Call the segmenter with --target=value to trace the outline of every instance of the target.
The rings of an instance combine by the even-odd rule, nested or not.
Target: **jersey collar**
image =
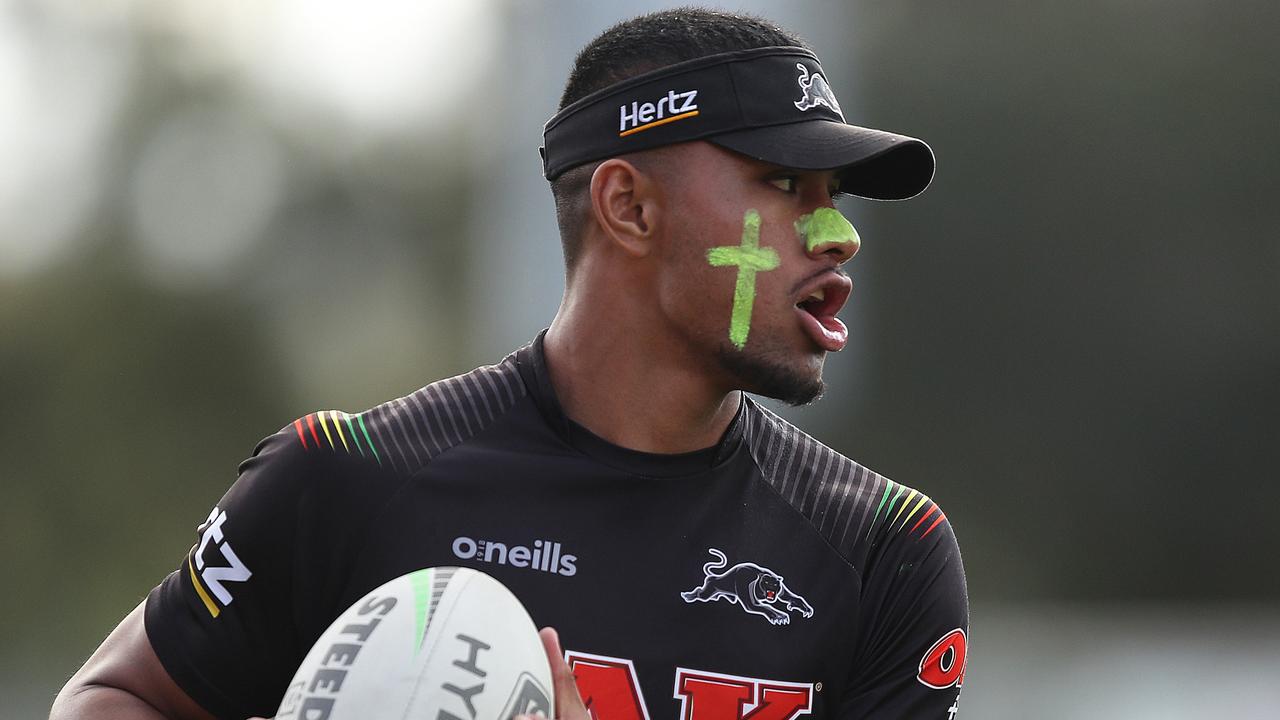
[[[687,453],[673,454],[648,453],[618,446],[594,434],[565,415],[553,387],[547,370],[544,349],[544,340],[547,330],[543,329],[532,342],[516,352],[517,366],[524,382],[545,421],[558,437],[568,445],[603,464],[635,474],[659,477],[672,477],[696,474],[710,470],[728,461],[741,445],[745,415],[749,403],[745,397],[737,413],[719,442],[713,446]]]

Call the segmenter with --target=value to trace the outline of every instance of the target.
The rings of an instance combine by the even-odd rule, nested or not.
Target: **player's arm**
[[[887,523],[881,531],[864,580],[862,617],[851,690],[841,701],[841,720],[884,720],[906,718],[926,720],[955,720],[968,657],[968,599],[963,565],[954,532],[940,509],[925,497],[918,515],[929,513],[924,519],[903,523]]]
[[[52,717],[108,717],[242,718],[272,715],[308,643],[306,635],[312,627],[326,625],[331,593],[324,586],[330,569],[340,572],[348,558],[340,549],[354,547],[340,531],[360,525],[360,503],[332,492],[346,476],[332,470],[333,458],[302,447],[297,433],[278,433],[260,444],[253,456],[241,466],[238,479],[196,529],[194,543],[175,569],[114,631],[59,695]]]
[[[110,634],[88,660],[70,679],[55,699],[49,720],[68,720],[84,718],[99,720],[149,720],[155,718],[165,718],[177,720],[212,720],[212,716],[196,704],[171,678],[158,659],[147,636],[143,619],[143,605],[139,604]]]

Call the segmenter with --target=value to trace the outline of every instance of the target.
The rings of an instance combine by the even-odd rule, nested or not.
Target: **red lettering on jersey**
[[[812,705],[812,684],[785,683],[678,668],[674,696],[682,701],[682,720],[790,720],[809,713]]]
[[[919,665],[918,680],[923,684],[934,689],[945,689],[951,687],[962,687],[967,661],[967,635],[963,629],[957,628],[945,634],[924,654]]]
[[[566,662],[573,671],[580,695],[593,720],[649,720],[634,667],[630,660],[570,651],[566,655]]]

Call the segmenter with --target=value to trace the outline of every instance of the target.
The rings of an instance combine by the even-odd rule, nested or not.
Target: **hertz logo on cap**
[[[699,115],[696,100],[698,90],[679,92],[669,90],[667,94],[655,103],[634,101],[627,105],[620,106],[620,118],[619,137],[625,137],[661,125]]]

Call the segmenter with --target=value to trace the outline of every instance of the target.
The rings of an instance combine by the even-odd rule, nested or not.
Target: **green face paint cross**
[[[708,263],[714,267],[736,265],[738,269],[729,334],[730,341],[739,349],[744,348],[749,332],[755,293],[755,277],[757,272],[769,271],[778,267],[780,262],[778,254],[772,247],[759,248],[760,218],[758,211],[751,209],[744,214],[742,239],[740,245],[710,248],[707,253]]]

